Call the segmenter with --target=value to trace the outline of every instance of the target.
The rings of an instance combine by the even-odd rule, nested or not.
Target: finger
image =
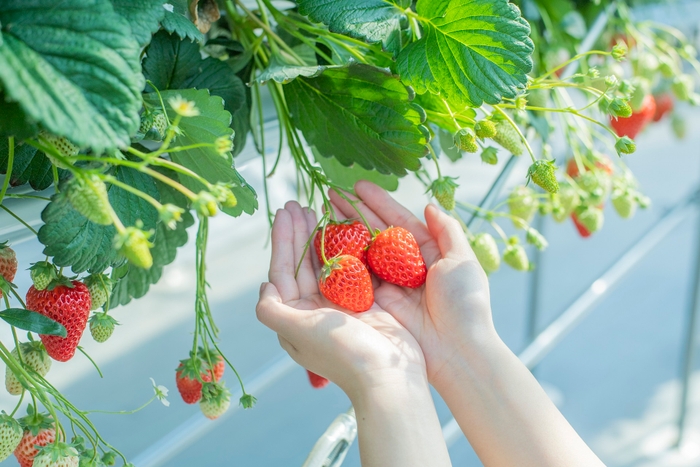
[[[458,221],[440,210],[435,205],[429,204],[425,210],[425,215],[428,229],[430,234],[436,239],[442,258],[467,259],[475,259],[475,256]]]
[[[335,216],[335,220],[339,221],[343,221],[347,219],[347,217],[343,212],[335,203],[331,202],[331,206],[333,210],[332,212]],[[324,207],[324,212],[326,212],[325,205]]]
[[[295,201],[286,202],[285,209],[291,213],[294,236],[294,262],[299,271],[295,274],[300,297],[304,297],[318,292],[315,275],[311,259],[311,252],[305,249],[310,236],[306,215],[300,205]]]
[[[289,355],[293,357],[298,351],[291,342],[282,336],[278,334],[278,340],[280,344],[280,345]]]
[[[364,205],[372,211],[375,215],[379,217],[384,225],[399,226],[409,230],[414,236],[419,245],[431,240],[431,236],[424,224],[406,208],[391,197],[385,190],[371,182],[361,180],[356,183],[355,187],[355,191],[359,197],[363,200]]]
[[[270,268],[268,277],[278,290],[283,301],[295,300],[299,298],[299,290],[294,275],[295,264],[294,261],[294,236],[292,218],[290,213],[287,210],[279,209],[276,214],[272,230],[272,246]]]
[[[377,229],[384,230],[389,226],[370,208],[364,204],[361,200],[349,193],[343,193],[346,197],[354,201],[354,206],[349,202],[338,194],[335,190],[330,190],[329,193],[332,204],[338,207],[339,211],[348,218],[359,218],[358,210],[360,210],[367,220],[373,229]]]
[[[304,210],[307,223],[307,226],[310,232],[313,232],[317,225],[317,220],[315,212],[312,209],[308,208]],[[314,272],[314,278],[318,278],[321,269],[320,262],[317,256],[315,251],[315,247],[310,246],[310,249],[313,249],[313,253],[309,253],[312,264]]]

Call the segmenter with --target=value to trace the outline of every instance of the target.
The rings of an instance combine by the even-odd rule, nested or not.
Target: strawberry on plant
[[[486,119],[479,121],[475,123],[474,128],[475,133],[477,137],[481,139],[488,138],[493,138],[497,133],[496,125],[493,121]]]
[[[17,269],[18,264],[14,250],[7,245],[7,241],[3,243],[0,243],[0,274],[7,282],[11,283],[14,279]],[[2,290],[0,290],[0,298],[2,298],[3,294]]]
[[[587,207],[583,207],[577,208],[571,217],[579,233],[582,237],[586,238],[602,228],[604,217],[602,209],[594,206],[589,206]]]
[[[145,269],[150,269],[153,263],[153,259],[150,250],[153,245],[149,240],[153,232],[146,232],[142,230],[143,224],[138,220],[136,226],[126,227],[124,231],[116,235],[114,241],[114,245],[117,250],[126,257],[129,262],[135,266]]]
[[[91,301],[91,310],[96,310],[102,307],[106,302],[112,291],[112,287],[113,285],[111,280],[106,274],[99,273],[89,275],[84,281],[85,285],[87,286],[90,293]]]
[[[571,214],[575,208],[579,206],[581,200],[577,190],[567,182],[565,182],[560,186],[560,190],[557,197],[555,199],[555,205],[552,211],[553,218],[558,222],[561,222]]]
[[[528,171],[528,178],[549,193],[557,193],[559,189],[559,185],[556,178],[556,167],[553,160],[536,160],[530,167]]]
[[[94,340],[99,343],[104,343],[110,338],[115,328],[115,326],[119,324],[116,320],[105,312],[99,312],[94,314],[93,314],[89,321],[90,332]]]
[[[497,149],[491,146],[484,148],[480,156],[482,161],[488,164],[493,165],[497,164],[498,162]]]
[[[208,382],[203,384],[202,393],[202,397],[200,401],[200,409],[204,416],[212,420],[217,419],[227,411],[230,406],[231,393],[222,383]]]
[[[629,190],[615,190],[610,198],[614,208],[620,217],[625,219],[633,217],[637,206],[637,202],[633,193]]]
[[[87,323],[91,305],[90,294],[87,287],[81,282],[75,280],[71,281],[59,279],[59,283],[54,283],[45,290],[39,291],[32,285],[28,291],[26,298],[27,309],[40,313],[60,323],[66,328],[67,334],[65,338],[52,335],[39,335],[48,353],[54,360],[66,362],[73,357]]]
[[[321,251],[321,236],[326,235],[323,239],[324,247],[324,254],[328,260],[342,254],[354,256],[362,261],[363,264],[367,265],[366,254],[366,250],[371,240],[371,235],[364,223],[356,220],[350,220],[341,222],[331,221],[325,227],[325,235],[322,228],[318,231],[314,239],[314,247],[319,261],[323,262]]]
[[[492,137],[493,140],[507,150],[514,156],[520,156],[524,150],[524,146],[521,138],[519,134],[507,120],[500,120],[496,122],[496,135]]]
[[[23,429],[23,436],[14,453],[21,467],[32,467],[35,458],[39,451],[36,447],[42,447],[55,442],[55,427],[53,419],[47,414],[35,413],[31,405],[27,409],[28,415],[20,419],[19,422]]]
[[[79,461],[79,452],[71,445],[59,441],[47,445],[40,449],[33,462],[32,467],[78,467]]]
[[[367,257],[370,270],[378,277],[384,281],[404,287],[415,288],[422,286],[426,281],[427,268],[419,247],[411,232],[401,227],[390,227],[375,236],[368,249]]]
[[[518,242],[517,237],[510,237],[509,242],[504,251],[503,258],[504,262],[514,269],[520,271],[526,271],[530,269],[530,264],[525,249]]]
[[[466,128],[462,128],[457,131],[453,136],[453,140],[456,147],[461,150],[470,153],[474,153],[478,151],[478,147],[474,133],[470,130]]]
[[[455,207],[455,193],[456,189],[459,185],[453,180],[457,179],[450,177],[440,177],[430,185],[429,190],[441,206],[448,211],[452,211]]]
[[[684,101],[688,101],[694,90],[694,81],[693,77],[687,74],[681,74],[673,79],[671,86],[673,92],[679,100]]]
[[[60,155],[64,157],[71,157],[76,156],[79,152],[79,147],[68,141],[65,137],[52,134],[43,131],[40,136],[57,150]],[[46,156],[52,164],[60,168],[67,168],[66,164],[60,161],[50,154],[45,152]]]
[[[647,95],[644,99],[639,110],[633,112],[631,116],[627,118],[617,117],[619,118],[611,117],[610,120],[610,126],[614,129],[616,134],[621,137],[624,136],[634,139],[645,126],[652,120],[656,110],[656,104],[653,96]]]
[[[330,381],[324,377],[321,376],[308,370],[307,371],[307,375],[310,383],[313,388],[320,389],[328,385]]]
[[[334,304],[354,312],[363,312],[369,309],[374,301],[372,282],[369,272],[359,259],[350,255],[340,255],[329,260],[322,270],[319,280],[319,289],[322,295]],[[371,248],[368,253],[368,262],[372,265]]]
[[[513,223],[518,228],[522,228],[525,224],[529,224],[531,221],[538,208],[538,203],[534,191],[527,187],[522,185],[514,188],[513,192],[509,196],[507,201],[510,213],[513,217]]]
[[[530,244],[534,245],[538,250],[544,250],[548,247],[548,243],[545,237],[537,230],[533,228],[529,228],[526,233],[526,241]]]
[[[54,265],[47,261],[42,261],[33,264],[30,268],[30,276],[34,285],[37,290],[45,290],[53,280],[57,279],[57,273]]]
[[[470,242],[472,248],[480,264],[486,273],[489,274],[498,270],[500,266],[500,254],[495,239],[489,233],[477,233]]]
[[[51,360],[44,346],[41,342],[31,341],[30,342],[20,343],[21,355],[22,362],[25,368],[33,370],[41,376],[45,376],[51,368]],[[9,366],[6,367],[5,382],[7,391],[12,395],[20,395],[23,390],[23,386]],[[19,362],[19,354],[16,347],[12,352],[12,356]]]
[[[212,382],[212,374],[216,382],[220,381],[223,375],[225,367],[224,361],[221,355],[215,352],[209,351],[209,356],[212,360],[213,368],[207,371],[204,368],[210,366],[204,357],[206,355],[204,349],[200,348],[197,357],[191,354],[190,358],[181,361],[176,371],[176,384],[179,392],[184,402],[188,404],[193,404],[199,401],[202,396],[202,384],[206,382]]]
[[[110,225],[113,223],[112,214],[112,209],[110,204],[106,185],[102,179],[96,174],[87,174],[77,173],[66,185],[65,192],[68,199],[74,208],[85,217],[92,222],[102,225]]]
[[[23,429],[19,422],[3,411],[0,415],[0,462],[1,462],[8,458],[16,449],[23,437]]]
[[[614,173],[614,167],[613,163],[607,155],[592,155],[594,165],[606,173],[610,175]],[[572,178],[577,178],[580,174],[579,167],[576,158],[572,158],[567,161],[566,173]],[[591,169],[582,162],[585,173]]]
[[[663,93],[654,96],[656,104],[656,108],[652,121],[657,122],[661,120],[665,115],[673,110],[674,106],[674,101],[672,96],[668,93]]]

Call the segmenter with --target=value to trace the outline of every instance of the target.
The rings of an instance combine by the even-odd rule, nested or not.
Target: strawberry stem
[[[343,199],[350,204],[353,208],[358,214],[367,228],[371,235],[374,237],[374,233],[370,224],[360,209],[357,208],[356,204],[359,200],[353,200],[348,197],[340,188],[333,184],[330,184],[331,188]]]
[[[10,136],[8,139],[8,148],[9,146],[8,155],[7,168],[5,174],[5,178],[3,184],[2,189],[0,189],[0,205],[4,198],[8,188],[12,174],[13,169],[15,148],[14,141],[14,137]]]

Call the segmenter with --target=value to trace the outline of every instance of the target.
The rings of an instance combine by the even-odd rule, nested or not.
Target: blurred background
[[[668,119],[649,127],[637,140],[638,152],[624,158],[653,204],[630,220],[622,220],[606,206],[606,227],[589,239],[581,239],[569,220],[559,225],[547,218],[540,227],[551,246],[538,257],[531,251],[538,273],[520,273],[504,266],[491,277],[493,315],[499,334],[515,353],[521,353],[538,334],[565,312],[577,312],[574,327],[534,367],[532,371],[573,426],[608,466],[700,466],[700,358],[693,361],[684,387],[684,370],[688,356],[696,357],[698,347],[687,339],[700,241],[700,219],[695,205],[680,209],[700,186],[700,110],[681,106],[688,130],[684,140],[674,138]],[[317,439],[336,416],[349,408],[349,401],[335,385],[313,391],[302,368],[296,365],[278,345],[276,335],[257,322],[254,311],[259,285],[266,278],[269,259],[268,222],[264,208],[250,218],[213,217],[207,261],[211,307],[221,331],[221,346],[259,401],[253,410],[232,409],[217,421],[207,421],[195,406],[186,406],[176,393],[174,368],[190,349],[193,320],[195,251],[193,241],[180,250],[176,261],[165,269],[162,280],[144,297],[112,312],[120,322],[116,338],[99,345],[87,337],[81,343],[100,366],[105,377],[101,379],[90,362],[80,354],[68,363],[54,363],[49,379],[83,410],[129,411],[145,403],[153,394],[150,378],[170,389],[170,408],[156,403],[133,415],[91,415],[100,432],[139,467],[208,465],[213,466],[301,466]],[[485,165],[474,155],[453,164],[443,160],[443,171],[452,176],[463,176],[458,199],[478,204],[507,159],[503,153],[498,167]],[[692,36],[700,19],[700,2],[686,2],[638,9],[637,14],[672,24]],[[20,271],[40,259],[41,245],[4,213],[0,213],[0,238],[9,239],[20,261]],[[449,412],[436,392],[434,396],[455,466],[481,466],[465,437],[453,429]],[[281,166],[268,184],[272,211],[297,196],[292,164]],[[420,216],[428,199],[420,182],[407,176],[394,196]],[[263,198],[260,161],[251,144],[237,160],[239,171]],[[523,179],[530,161],[522,157],[506,179],[500,198]],[[39,225],[40,202],[31,207],[16,205],[19,214]],[[0,408],[10,411],[17,400],[0,391]],[[343,465],[359,467],[359,455],[354,444]],[[28,274],[18,274],[17,284],[22,295],[30,285]],[[270,125],[268,148],[275,148],[276,127]],[[231,388],[238,386],[229,368],[224,377]],[[566,148],[555,146],[554,155],[563,162]],[[688,387],[687,407],[682,411],[683,388]],[[682,442],[677,446],[680,422],[684,428]],[[1,465],[17,465],[13,456]]]

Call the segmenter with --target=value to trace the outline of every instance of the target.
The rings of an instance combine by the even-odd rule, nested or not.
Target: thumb
[[[432,237],[437,241],[442,258],[465,259],[474,259],[475,256],[467,241],[466,236],[461,226],[457,220],[449,216],[431,203],[425,208],[425,218],[428,229]]]

